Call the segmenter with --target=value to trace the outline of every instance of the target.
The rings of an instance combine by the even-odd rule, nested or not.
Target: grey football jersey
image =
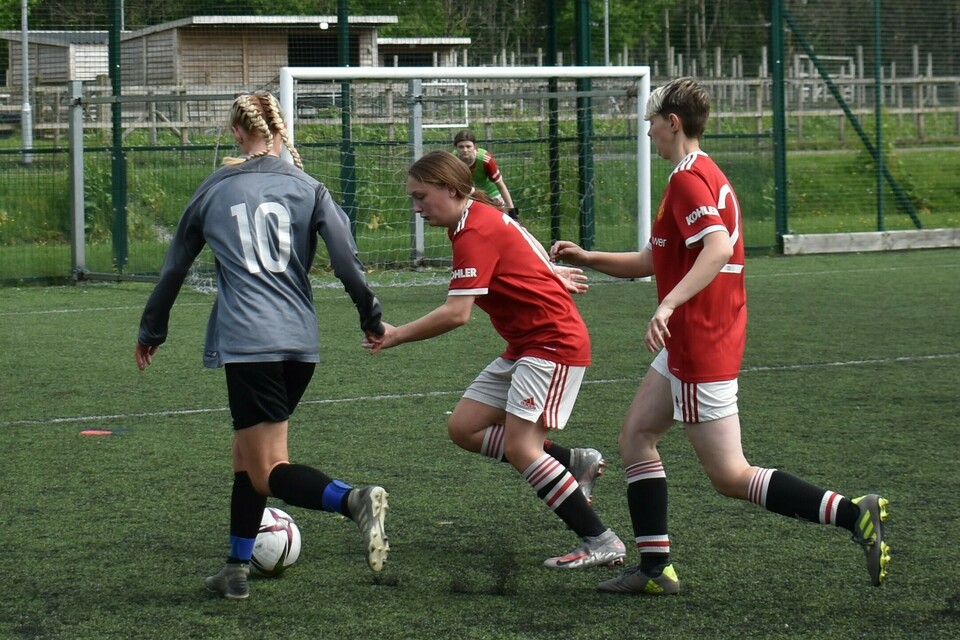
[[[170,311],[191,266],[205,244],[209,244],[216,259],[217,296],[208,323],[203,364],[216,368],[225,363],[291,360],[319,362],[319,336],[308,273],[316,255],[318,236],[324,240],[334,272],[358,309],[361,329],[383,334],[380,305],[367,282],[346,215],[334,201],[325,186],[291,164],[271,155],[218,170],[202,183],[186,207],[166,255],[158,283],[148,300],[140,324],[138,342],[152,347],[166,341]]]

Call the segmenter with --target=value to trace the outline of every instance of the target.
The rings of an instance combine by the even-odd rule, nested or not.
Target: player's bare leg
[[[672,396],[669,380],[650,368],[638,389],[624,419],[619,437],[619,445],[627,477],[627,495],[636,546],[640,553],[640,563],[625,569],[621,575],[598,584],[598,590],[613,593],[635,593],[651,595],[668,595],[679,593],[679,581],[669,555],[670,550],[667,523],[667,491],[666,476],[657,448],[658,442],[674,423]]]
[[[834,491],[817,486],[783,471],[752,466],[746,460],[742,452],[739,420],[737,414],[718,420],[685,426],[688,436],[714,488],[723,495],[752,502],[768,510],[788,517],[840,527],[852,532],[854,542],[864,549],[870,581],[873,586],[880,586],[886,576],[890,558],[890,549],[884,538],[884,521],[888,518],[887,501],[874,493],[851,501]]]
[[[501,461],[511,461],[505,453],[506,411],[480,402],[471,398],[464,398],[459,401],[448,422],[448,434],[452,442],[464,449]],[[568,468],[580,485],[581,491],[589,504],[592,504],[592,491],[597,479],[603,472],[606,462],[600,452],[595,449],[585,448],[567,449],[545,439],[545,443],[540,443],[541,449],[557,459]]]
[[[747,462],[742,449],[739,415],[735,414],[721,419],[695,424],[686,424],[685,429],[689,440],[714,488],[723,495],[739,499],[747,499],[748,487],[751,479],[758,469]]]
[[[507,415],[505,410],[478,401],[471,398],[461,398],[448,421],[448,434],[452,442],[465,450],[477,453],[483,452],[485,436],[485,432],[493,425],[504,425]],[[502,454],[502,438],[499,438],[500,453]]]

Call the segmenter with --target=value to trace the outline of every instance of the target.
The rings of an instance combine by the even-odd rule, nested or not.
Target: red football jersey
[[[502,357],[512,360],[525,356],[537,357],[571,366],[588,366],[590,362],[590,342],[587,328],[566,286],[553,271],[547,259],[537,248],[538,241],[509,216],[492,207],[476,201],[471,201],[457,228],[448,231],[452,243],[453,261],[449,295],[476,295],[476,305],[488,314],[495,329],[508,343]]]
[[[736,196],[725,175],[705,153],[698,150],[685,157],[672,172],[657,213],[648,246],[651,250],[659,300],[663,299],[691,269],[702,248],[701,238],[710,233],[719,232],[728,234],[734,249],[732,257],[710,284],[674,311],[667,324],[671,335],[665,342],[669,357],[668,364],[671,373],[686,382],[706,382],[730,380],[738,376],[745,346],[747,319],[743,245],[740,208]]]

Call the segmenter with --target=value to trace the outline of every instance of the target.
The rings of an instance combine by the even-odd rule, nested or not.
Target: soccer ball
[[[256,539],[251,561],[251,574],[263,576],[277,576],[298,560],[301,550],[301,535],[299,529],[289,514],[277,508],[267,507],[264,511],[258,535]]]

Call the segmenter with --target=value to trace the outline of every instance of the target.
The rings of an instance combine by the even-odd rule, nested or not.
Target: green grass
[[[661,448],[671,487],[671,538],[684,593],[673,599],[631,599],[596,594],[595,587],[610,571],[552,572],[541,567],[542,559],[573,547],[574,538],[510,468],[458,449],[446,438],[446,416],[471,378],[503,347],[482,312],[457,332],[371,357],[361,350],[354,308],[339,288],[316,289],[324,361],[291,424],[291,457],[355,484],[382,483],[390,492],[390,562],[379,585],[366,567],[355,525],[336,516],[287,507],[303,531],[303,556],[282,578],[253,582],[251,600],[231,603],[206,594],[200,581],[224,560],[228,524],[230,431],[221,372],[201,369],[203,332],[212,298],[185,289],[173,311],[171,337],[147,372],[137,372],[131,356],[139,317],[150,286],[130,282],[69,287],[0,288],[0,438],[4,567],[0,574],[0,638],[86,639],[171,638],[584,638],[818,638],[952,639],[960,636],[960,555],[955,534],[960,514],[960,437],[957,433],[960,342],[960,252],[932,251],[749,260],[750,332],[740,387],[744,449],[752,463],[782,469],[850,496],[878,491],[892,500],[887,536],[894,552],[889,581],[879,590],[869,586],[861,551],[840,530],[797,522],[713,493],[681,430],[670,432]],[[632,537],[616,443],[619,423],[651,358],[642,348],[642,329],[655,304],[653,283],[598,281],[578,302],[592,333],[594,359],[571,422],[556,439],[563,444],[596,446],[610,463],[595,492],[598,515],[626,539]],[[411,320],[442,302],[444,287],[379,288],[388,322]],[[118,431],[104,438],[79,435],[87,427]]]
[[[796,233],[813,233],[875,231],[879,227],[876,200],[876,180],[872,163],[867,161],[864,153],[831,151],[792,154],[789,159],[791,181],[787,189],[790,215],[789,222],[790,230]],[[937,150],[915,148],[894,150],[886,160],[888,168],[906,194],[925,229],[960,227],[960,208],[956,203],[960,193],[960,185],[953,177],[960,159],[960,149]],[[885,230],[910,229],[916,228],[888,184],[884,183],[884,209],[883,226]]]

